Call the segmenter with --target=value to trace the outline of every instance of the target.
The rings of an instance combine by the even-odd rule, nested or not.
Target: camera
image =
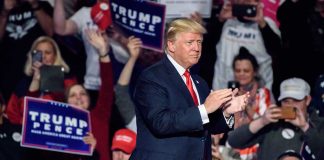
[[[240,86],[239,82],[237,81],[228,81],[228,85],[227,83],[228,86],[227,87],[232,89],[233,91],[235,88],[239,88]]]
[[[281,108],[281,112],[282,116],[281,115],[280,119],[295,119],[296,117],[296,108],[291,106],[282,106]]]
[[[37,61],[40,62],[42,62],[42,52],[38,50],[33,50],[32,53],[32,61],[33,63]]]
[[[256,5],[240,4],[233,4],[232,7],[232,15],[236,17],[255,17],[257,13],[257,8],[256,8],[257,6]]]

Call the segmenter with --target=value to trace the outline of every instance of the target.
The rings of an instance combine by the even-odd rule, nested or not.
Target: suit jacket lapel
[[[162,66],[165,66],[171,81],[171,84],[173,84],[173,87],[179,89],[182,94],[183,92],[183,94],[187,100],[190,100],[194,105],[194,102],[186,85],[181,77],[175,68],[172,64],[167,57],[166,55],[164,58],[164,62],[162,63],[166,64]],[[200,94],[200,91],[198,89],[200,87],[196,86],[199,85],[199,81],[198,83],[195,82],[196,87],[199,93]],[[201,100],[200,98],[200,102],[202,102]],[[200,97],[202,96],[198,96]]]

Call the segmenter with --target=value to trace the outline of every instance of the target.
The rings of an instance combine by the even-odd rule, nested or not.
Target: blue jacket
[[[203,125],[199,110],[197,106],[195,106],[187,87],[175,68],[166,56],[162,60],[142,72],[137,83],[134,94],[135,98],[137,122],[137,142],[136,147],[130,159],[133,160],[198,160],[202,159],[207,160],[211,160],[211,140],[210,133],[219,133],[227,131],[229,129],[227,125],[220,109],[209,116],[210,122]],[[196,75],[191,75],[199,94],[200,102],[203,103],[210,92],[208,85],[203,79]]]

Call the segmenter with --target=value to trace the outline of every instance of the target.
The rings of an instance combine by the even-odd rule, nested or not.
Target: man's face
[[[122,151],[118,150],[115,150],[112,152],[113,156],[113,160],[129,160],[130,156],[130,154],[128,154]]]
[[[202,43],[202,35],[199,33],[179,32],[174,41],[168,41],[168,50],[170,55],[174,58],[176,62],[186,69],[187,69],[194,65],[198,62],[201,55]]]

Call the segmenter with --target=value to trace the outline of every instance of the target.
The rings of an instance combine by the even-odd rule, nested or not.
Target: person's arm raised
[[[86,29],[87,39],[91,45],[93,45],[98,51],[99,57],[99,61],[105,63],[106,63],[110,62],[109,49],[110,49],[109,45],[109,41],[107,36],[106,34],[99,31],[100,30],[90,29]]]
[[[65,11],[63,5],[63,0],[55,0],[54,11],[54,29],[57,34],[62,35],[69,35],[73,34],[77,32],[77,27],[75,23],[71,20],[66,20],[65,15]]]
[[[54,32],[53,25],[53,20],[51,16],[46,13],[44,9],[40,6],[40,2],[37,0],[28,0],[28,1],[30,4],[39,23],[41,27],[48,36],[52,36]]]
[[[127,47],[129,51],[130,55],[130,57],[124,67],[122,71],[118,80],[118,84],[123,85],[127,85],[129,84],[133,69],[137,59],[138,59],[140,53],[141,45],[142,47],[142,42],[140,38],[137,38],[133,36],[131,36],[128,38],[128,42]]]
[[[14,5],[11,3],[6,3],[6,0],[3,0],[4,5],[3,8],[0,8],[1,9],[0,12],[0,41],[2,40],[5,33],[5,30],[7,22],[9,12],[13,7],[14,9]]]
[[[252,121],[249,125],[249,130],[254,134],[258,132],[260,130],[267,125],[271,123],[275,123],[279,121],[279,117],[281,116],[281,110],[277,106],[273,105],[268,108],[267,109],[263,115],[257,119]]]

